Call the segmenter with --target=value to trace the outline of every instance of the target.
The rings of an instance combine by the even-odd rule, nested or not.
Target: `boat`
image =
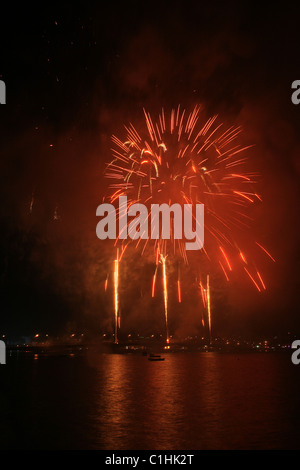
[[[150,354],[148,358],[148,360],[153,361],[163,361],[166,359],[163,357],[160,356],[162,355],[154,354]]]

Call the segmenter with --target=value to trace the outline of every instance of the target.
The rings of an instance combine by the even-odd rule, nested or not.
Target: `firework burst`
[[[193,207],[197,204],[204,204],[205,212],[205,244],[201,251],[193,252],[193,259],[197,258],[202,267],[207,261],[211,267],[207,271],[218,269],[223,275],[225,280],[229,281],[234,268],[241,267],[241,271],[259,293],[267,288],[262,275],[258,270],[250,255],[253,247],[244,241],[253,221],[249,210],[256,204],[260,204],[262,199],[256,190],[259,174],[248,169],[249,160],[248,156],[249,150],[253,145],[244,145],[240,144],[242,130],[240,126],[227,127],[214,116],[208,119],[202,119],[203,109],[198,105],[189,113],[179,106],[167,113],[163,108],[155,121],[144,108],[144,126],[137,128],[130,123],[125,129],[125,136],[121,139],[113,135],[112,161],[107,164],[105,175],[110,181],[107,198],[112,205],[121,197],[126,195],[128,206],[141,203],[147,207],[150,220],[152,204],[189,204]],[[135,243],[137,248],[140,244],[142,253],[151,246],[154,252],[156,266],[152,284],[152,297],[154,297],[158,265],[162,262],[164,281],[164,299],[166,320],[167,320],[166,257],[172,255],[173,259],[182,260],[185,264],[189,263],[188,254],[185,248],[185,239],[175,239],[174,228],[171,223],[170,239],[151,239],[151,234],[145,240],[142,236],[136,241],[128,240],[120,234],[114,244],[121,246],[120,261],[129,243]],[[209,330],[211,335],[211,317],[209,275],[206,300]],[[262,245],[248,237],[251,244],[259,248],[270,258],[275,261],[269,253]],[[177,289],[179,302],[181,302],[181,282],[178,274]],[[121,218],[121,207],[117,215]]]
[[[113,136],[113,160],[107,165],[105,176],[111,180],[108,198],[112,204],[121,196],[127,196],[128,204],[142,203],[149,207],[149,219],[151,214],[151,204],[205,204],[205,247],[202,251],[209,259],[218,257],[217,264],[228,280],[232,265],[227,251],[237,253],[241,262],[247,265],[246,257],[241,250],[236,239],[237,234],[248,229],[251,223],[251,218],[248,214],[249,206],[261,202],[261,196],[253,189],[257,184],[258,173],[246,171],[248,160],[246,152],[251,146],[242,146],[237,139],[242,131],[241,127],[225,127],[223,123],[218,123],[217,115],[201,123],[201,106],[196,106],[190,114],[178,107],[166,115],[164,108],[154,122],[149,113],[144,110],[145,130],[138,131],[132,124],[125,126],[126,134],[124,139]],[[154,242],[157,261],[161,252],[165,255],[171,252],[181,257],[187,264],[188,260],[184,240],[175,239],[172,230],[170,240],[159,239]],[[145,240],[139,239],[137,245],[143,243],[143,252],[150,241],[150,237]],[[116,240],[122,243],[122,255],[128,244],[127,240]],[[213,257],[208,251],[208,246],[212,246]]]

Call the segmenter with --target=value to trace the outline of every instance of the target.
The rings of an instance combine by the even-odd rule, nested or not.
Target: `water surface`
[[[277,353],[256,354],[184,353],[166,354],[164,362],[151,362],[139,354],[103,354],[87,351],[78,355],[40,355],[15,353],[8,357],[7,364],[0,369],[1,384],[0,397],[0,433],[2,449],[94,449],[127,450],[152,449],[156,450],[205,449],[300,449],[300,409],[299,405],[300,367],[292,364],[289,354]]]

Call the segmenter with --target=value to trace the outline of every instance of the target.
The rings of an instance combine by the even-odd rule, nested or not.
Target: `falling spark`
[[[232,268],[227,255],[226,254],[223,248],[221,246],[219,247],[226,262],[230,271],[232,271]]]
[[[257,271],[257,274],[260,281],[264,290],[266,290],[266,287],[260,273]]]
[[[220,260],[219,263],[223,272],[227,282],[229,282],[229,278],[225,269],[222,263],[221,262]]]
[[[243,262],[247,264],[247,262],[245,257],[243,253],[241,252],[240,251],[240,256],[243,261]]]
[[[277,262],[275,260],[267,250],[261,245],[257,242],[255,243],[268,255],[273,262]]]
[[[261,290],[256,282],[249,272],[246,268],[245,266],[244,269],[247,274],[255,286],[260,293],[261,291]]]

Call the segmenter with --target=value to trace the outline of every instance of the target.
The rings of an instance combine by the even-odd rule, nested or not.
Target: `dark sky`
[[[298,305],[299,281],[299,245],[300,107],[291,103],[291,83],[300,78],[299,41],[299,8],[285,2],[264,6],[246,2],[222,2],[221,6],[210,2],[128,2],[85,2],[38,5],[30,4],[5,6],[2,14],[0,75],[7,88],[7,104],[0,107],[1,199],[0,266],[1,300],[0,332],[16,335],[76,328],[110,329],[112,308],[111,292],[103,293],[104,278],[111,271],[112,257],[110,247],[103,246],[96,237],[96,208],[105,193],[104,164],[110,160],[111,134],[122,133],[123,122],[141,122],[143,106],[155,114],[163,107],[204,105],[208,115],[217,114],[227,121],[243,125],[246,141],[256,144],[252,162],[261,174],[263,205],[257,211],[254,233],[274,255],[277,263],[273,264],[265,257],[260,258],[268,284],[268,290],[260,297],[250,286],[240,286],[237,279],[226,291],[217,284],[214,289],[214,317],[217,332],[270,333],[299,332],[300,318]],[[155,307],[144,292],[154,269],[137,256],[124,269],[123,313],[129,329],[149,331],[149,320],[140,314]],[[195,331],[195,312],[189,302],[173,324],[174,331]]]

